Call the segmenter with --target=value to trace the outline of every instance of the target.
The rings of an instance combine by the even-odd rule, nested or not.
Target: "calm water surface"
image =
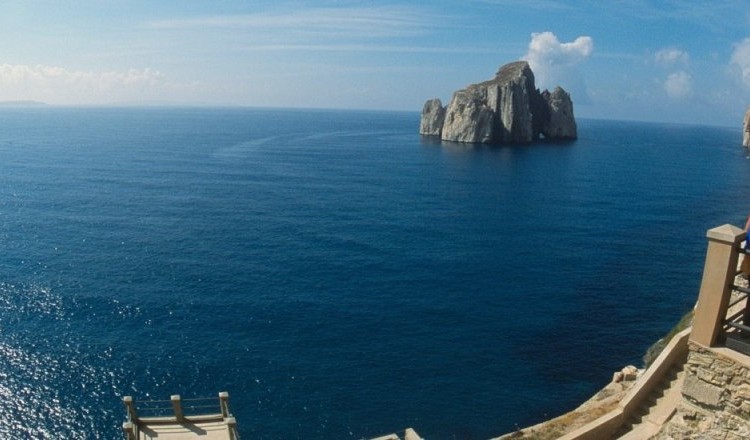
[[[216,109],[150,109],[40,108],[0,110],[0,417],[0,438],[119,438],[124,414],[120,396],[148,399],[211,396],[226,389],[243,438],[364,438],[412,427],[429,439],[484,439],[571,409],[610,379],[612,371],[639,360],[645,349],[691,308],[697,296],[707,229],[727,222],[741,225],[750,205],[750,167],[739,129],[579,120],[579,140],[569,144],[492,148],[437,144],[417,135],[418,115],[410,113]]]

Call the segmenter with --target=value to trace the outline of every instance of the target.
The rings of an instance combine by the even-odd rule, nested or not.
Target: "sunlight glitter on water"
[[[107,412],[96,406],[98,402],[109,402],[119,385],[115,372],[94,367],[87,361],[89,357],[76,342],[69,315],[63,300],[52,288],[42,286],[1,283],[0,288],[0,438],[90,438],[91,431],[105,433],[112,430],[98,425]]]
[[[0,347],[0,370],[2,370],[2,384],[0,384],[0,438],[51,438],[62,433],[73,435],[78,431],[77,426],[82,423],[80,409],[61,402],[53,387],[55,382],[63,372],[61,366],[52,359],[40,358],[26,351],[3,343]]]

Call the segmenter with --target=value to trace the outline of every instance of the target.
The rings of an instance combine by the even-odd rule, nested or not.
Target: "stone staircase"
[[[613,438],[619,440],[645,440],[655,435],[674,413],[681,399],[681,390],[685,375],[682,363],[672,367],[661,382],[652,392],[630,419],[623,425]]]

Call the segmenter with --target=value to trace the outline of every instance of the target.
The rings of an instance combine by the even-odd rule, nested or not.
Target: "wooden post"
[[[225,418],[229,417],[228,398],[228,392],[221,392],[219,393],[220,405],[221,413],[223,418]]]
[[[122,430],[125,435],[126,440],[137,440],[136,438],[135,427],[133,423],[131,422],[124,422],[122,426]]]
[[[124,396],[123,398],[123,402],[126,407],[128,421],[133,421],[134,423],[137,419],[137,416],[132,396]]]
[[[233,417],[228,417],[224,419],[227,426],[228,431],[230,440],[237,440],[236,431],[236,419]]]
[[[721,330],[727,311],[732,289],[733,282],[736,275],[740,244],[746,237],[745,231],[729,224],[710,229],[707,233],[708,247],[698,301],[696,308],[690,340],[706,347],[714,345]]]
[[[181,404],[181,399],[180,395],[172,395],[170,398],[174,412],[175,418],[179,421],[183,420],[184,418],[183,410]]]

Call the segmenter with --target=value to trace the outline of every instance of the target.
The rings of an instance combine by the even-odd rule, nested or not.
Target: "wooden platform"
[[[235,418],[230,415],[228,403],[228,393],[222,391],[216,399],[190,399],[189,402],[198,402],[193,406],[186,406],[190,410],[203,410],[212,409],[214,410],[203,414],[186,414],[180,396],[175,394],[169,401],[150,401],[138,402],[141,406],[137,409],[133,398],[127,395],[123,399],[127,413],[127,420],[123,424],[122,428],[126,440],[189,440],[193,439],[210,440],[239,440]],[[160,415],[142,415],[141,412],[149,413],[155,413]]]
[[[221,418],[211,421],[194,421],[186,420],[180,423],[175,420],[166,422],[141,421],[138,425],[138,440],[189,440],[198,438],[206,440],[221,440],[234,439],[231,432],[231,427],[222,419]]]

